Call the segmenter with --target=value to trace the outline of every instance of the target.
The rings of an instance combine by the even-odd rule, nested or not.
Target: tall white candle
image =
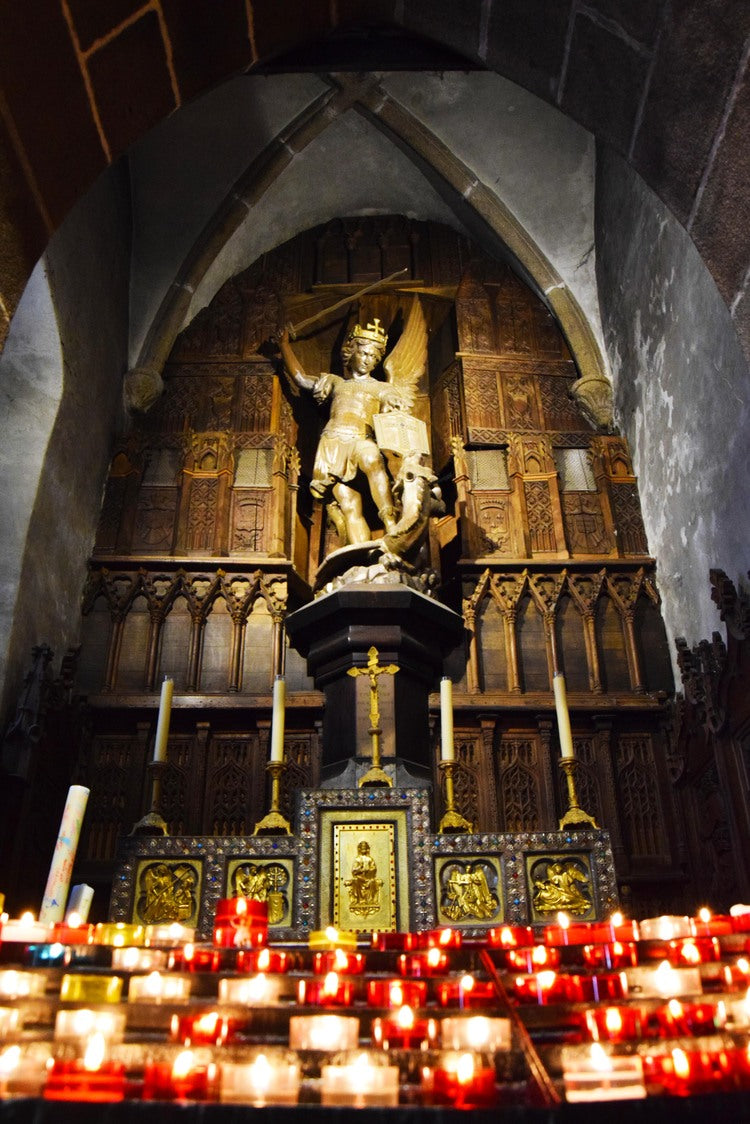
[[[452,683],[451,679],[447,677],[442,677],[440,685],[441,717],[441,747],[440,756],[442,761],[455,761],[455,755],[453,721],[453,706]]]
[[[283,762],[284,756],[285,697],[285,682],[283,676],[276,676],[273,687],[273,700],[270,761],[278,763]]]
[[[66,801],[39,916],[39,922],[47,925],[62,922],[84,815],[90,790],[82,786],[75,785],[70,787]]]
[[[162,685],[154,747],[153,762],[166,762],[168,737],[174,684],[171,678],[165,677]]]
[[[94,888],[86,884],[77,884],[71,889],[66,911],[66,920],[72,914],[77,915],[81,924],[85,924],[87,921],[94,894]]]
[[[565,679],[563,674],[559,672],[553,676],[553,686],[561,752],[562,757],[566,759],[574,759],[575,757],[566,692]]]

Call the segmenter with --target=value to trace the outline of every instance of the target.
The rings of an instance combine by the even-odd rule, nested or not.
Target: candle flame
[[[570,923],[570,919],[567,913],[561,911],[557,913],[557,921],[560,928],[565,929],[569,928]]]
[[[540,986],[543,990],[549,990],[553,985],[556,978],[556,972],[553,970],[547,970],[539,973],[536,977]]]
[[[610,921],[611,925],[615,927],[619,927],[623,924],[624,918],[623,914],[619,911],[617,911],[611,915]]]
[[[460,1055],[456,1064],[455,1073],[458,1083],[464,1085],[472,1081],[474,1076],[475,1066],[473,1054],[465,1053]]]
[[[403,1004],[404,1000],[404,995],[402,985],[399,983],[394,983],[390,985],[389,994],[389,1002],[390,1006],[399,1006]]]
[[[6,1048],[0,1055],[0,1078],[7,1079],[19,1065],[21,1058],[21,1048],[17,1044]]]
[[[270,950],[266,948],[258,952],[257,961],[257,967],[259,971],[267,971],[270,965]]]
[[[536,965],[543,965],[548,962],[549,956],[547,948],[542,945],[538,945],[533,948],[531,956],[532,963]]]
[[[236,906],[236,916],[244,916],[247,912],[248,908],[246,898],[238,898]]]
[[[89,1009],[82,1008],[72,1012],[72,1031],[74,1035],[81,1037],[90,1035],[93,1031],[96,1024],[94,1011]]]
[[[487,1047],[490,1035],[490,1026],[488,1018],[481,1016],[476,1016],[467,1020],[466,1027],[467,1040],[472,1049],[476,1050],[480,1050]]]
[[[324,979],[323,990],[323,994],[330,997],[336,996],[339,986],[339,975],[334,971],[327,973]]]
[[[683,1079],[687,1078],[690,1074],[690,1061],[688,1055],[683,1049],[676,1047],[671,1052],[672,1056],[673,1066],[675,1075]]]
[[[611,1071],[613,1067],[612,1061],[605,1049],[600,1043],[595,1042],[591,1044],[590,1056],[591,1064],[596,1069],[600,1071]]]
[[[686,963],[693,964],[697,964],[701,963],[702,959],[700,951],[694,941],[690,940],[686,940],[682,946],[681,953],[681,957]]]
[[[104,1035],[100,1032],[95,1032],[88,1040],[83,1059],[83,1066],[85,1070],[93,1072],[101,1068],[106,1052],[106,1041]]]
[[[399,1027],[404,1030],[413,1028],[415,1023],[415,1015],[413,1009],[407,1005],[399,1008],[396,1014],[395,1019]]]
[[[443,955],[441,949],[434,947],[429,950],[427,956],[427,962],[430,967],[436,968],[441,964]]]
[[[712,915],[711,910],[706,907],[702,907],[698,912],[698,919],[704,924],[708,923],[711,919]]]
[[[667,960],[663,960],[656,969],[655,974],[655,978],[656,986],[659,992],[666,995],[677,990],[679,977]]]
[[[270,1088],[273,1080],[274,1072],[273,1068],[265,1054],[261,1053],[256,1058],[251,1064],[250,1069],[252,1076],[252,1080],[256,1093],[266,1093]]]
[[[738,971],[745,975],[750,974],[750,962],[745,958],[739,958],[736,963],[736,967]]]
[[[676,1020],[681,1019],[683,1015],[683,1007],[679,1000],[675,998],[669,1000],[667,1006],[667,1010],[670,1017]]]
[[[20,922],[27,925],[34,924],[36,919],[34,913],[30,911],[26,911],[20,915]]]
[[[475,980],[473,976],[468,973],[461,978],[459,986],[461,991],[466,992],[471,992],[475,985]]]
[[[73,910],[68,916],[66,920],[67,925],[72,928],[77,928],[82,926],[83,922],[81,915],[77,912]]]
[[[331,943],[335,943],[338,939],[339,935],[338,930],[332,926],[328,926],[325,931],[326,937]]]
[[[615,1007],[609,1007],[605,1009],[605,1026],[608,1033],[612,1035],[618,1034],[622,1031],[623,1025],[623,1020],[620,1011]]]
[[[183,1079],[188,1076],[195,1064],[195,1058],[192,1050],[183,1050],[175,1057],[172,1068],[172,1077],[175,1079]]]
[[[439,934],[438,941],[441,946],[450,945],[453,936],[452,929],[446,928],[441,930]]]
[[[337,971],[345,971],[348,965],[348,956],[341,948],[336,948],[334,956],[334,966]]]

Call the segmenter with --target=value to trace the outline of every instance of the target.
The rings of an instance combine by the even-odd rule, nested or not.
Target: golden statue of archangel
[[[372,497],[383,529],[384,551],[403,556],[420,547],[429,516],[436,513],[441,497],[430,469],[421,462],[429,453],[425,424],[412,414],[417,389],[427,367],[427,328],[419,299],[415,299],[398,343],[383,362],[386,381],[372,374],[385,356],[388,338],[379,321],[353,327],[341,349],[343,376],[325,372],[316,377],[306,374],[290,344],[290,329],[284,329],[278,338],[286,371],[300,388],[311,391],[318,404],[329,403],[329,416],[318,443],[310,488],[314,498],[327,503],[329,515],[347,545],[370,543],[377,529],[368,525],[363,505],[367,489]],[[402,459],[393,479],[383,452],[392,452]]]

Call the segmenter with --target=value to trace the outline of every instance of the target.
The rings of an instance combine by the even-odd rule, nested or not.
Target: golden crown
[[[388,338],[381,325],[379,318],[375,318],[373,322],[364,327],[358,324],[354,327],[351,333],[351,339],[361,339],[370,341],[376,343],[383,352],[387,344]]]

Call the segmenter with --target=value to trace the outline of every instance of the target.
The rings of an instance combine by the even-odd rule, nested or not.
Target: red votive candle
[[[648,1035],[654,1033],[658,1036],[671,1038],[693,1036],[703,1036],[712,1034],[726,1025],[727,1017],[726,1007],[723,1002],[715,1003],[707,1001],[684,1002],[675,998],[667,1003],[651,1011],[647,1017],[645,1030]]]
[[[405,977],[427,977],[443,975],[448,969],[449,960],[445,951],[438,948],[432,948],[425,952],[401,954],[398,959],[398,972]]]
[[[437,1036],[437,1022],[433,1019],[417,1018],[412,1008],[405,1005],[387,1017],[374,1019],[372,1023],[372,1039],[373,1043],[386,1049],[417,1049],[425,1045],[434,1044]]]
[[[561,955],[558,949],[541,945],[530,947],[509,949],[505,953],[505,964],[511,971],[531,973],[538,970],[555,968],[559,966]]]
[[[456,980],[449,980],[442,982],[438,985],[438,1002],[441,1007],[449,1007],[456,1006],[461,1009],[490,1007],[497,1004],[497,994],[493,985],[490,981],[478,981],[469,973]]]
[[[518,975],[513,978],[512,985],[513,995],[518,1002],[524,1004],[535,1004],[546,1005],[569,1001],[570,995],[569,984],[570,980],[567,975],[559,974],[552,970],[546,970],[541,972],[525,975]]]
[[[178,969],[183,965],[189,972],[217,972],[226,967],[226,953],[222,950],[207,944],[186,944],[181,952],[182,965],[181,964],[179,955],[173,962],[173,967]]]
[[[719,937],[731,934],[734,930],[732,917],[728,915],[714,915],[707,909],[702,909],[692,921],[693,933],[698,937]]]
[[[354,993],[354,985],[352,979],[341,979],[336,972],[330,972],[322,979],[300,980],[298,984],[298,1000],[300,1004],[322,1006],[326,1007],[335,1006],[350,1006]]]
[[[220,1045],[229,1040],[243,1024],[239,1019],[222,1014],[214,1010],[210,1010],[197,1014],[189,1013],[172,1015],[170,1029],[171,1039],[187,1045]]]
[[[733,1069],[734,1051],[724,1045],[721,1038],[713,1039],[709,1037],[692,1041],[688,1047],[676,1046],[670,1049],[649,1049],[642,1054],[646,1084],[659,1087],[668,1094],[682,1096],[728,1091],[736,1087]]]
[[[446,1105],[458,1109],[469,1109],[495,1106],[497,1098],[494,1067],[487,1066],[474,1054],[467,1053],[458,1055],[451,1055],[442,1059],[432,1074],[432,1102],[436,1105]]]
[[[602,1041],[621,1042],[641,1038],[642,1023],[641,1010],[635,1007],[615,1006],[602,1006],[586,1010],[583,1019],[583,1024],[593,1041]]]
[[[627,981],[624,973],[602,973],[594,975],[572,974],[568,977],[568,999],[573,1002],[606,1002],[624,998],[627,993]]]
[[[704,963],[715,962],[721,960],[721,951],[718,939],[708,937],[690,938],[665,941],[641,941],[637,949],[642,963],[651,960],[667,960],[674,966],[696,966]]]
[[[313,973],[320,975],[324,975],[330,972],[335,972],[341,974],[361,974],[365,968],[365,956],[360,953],[347,952],[342,949],[337,949],[332,951],[318,952],[313,955]]]
[[[289,971],[292,966],[293,958],[291,954],[283,950],[266,948],[258,949],[241,949],[237,951],[235,967],[236,971],[252,973],[265,972],[273,974],[283,974]]]
[[[461,947],[462,943],[462,933],[458,930],[450,928],[442,928],[442,929],[420,932],[418,935],[418,947],[422,949],[438,948],[449,949],[457,949]]]
[[[86,945],[93,942],[95,927],[87,924],[73,925],[66,922],[53,924],[51,938],[51,943],[57,943],[76,946]]]
[[[218,1093],[218,1070],[216,1064],[198,1057],[192,1050],[185,1050],[178,1054],[172,1063],[160,1062],[147,1062],[144,1072],[143,1100],[190,1101],[207,1101],[216,1100]]]
[[[373,949],[381,951],[410,951],[419,948],[419,934],[410,932],[384,932],[380,931],[372,933],[371,943]]]
[[[502,926],[501,927],[488,929],[486,937],[488,946],[492,948],[501,948],[505,949],[518,948],[534,945],[537,939],[531,926]]]
[[[382,1008],[398,1008],[406,1006],[416,1009],[424,1007],[427,1001],[428,985],[425,980],[391,979],[386,980],[372,979],[367,981],[366,989],[368,1006]]]
[[[92,1068],[82,1059],[55,1059],[48,1072],[43,1092],[44,1099],[62,1101],[76,1101],[93,1103],[114,1102],[123,1100],[125,1093],[125,1076],[123,1063],[104,1061]]]
[[[595,944],[583,946],[582,952],[583,961],[586,966],[595,968],[616,969],[637,966],[638,960],[637,945],[633,942],[617,942],[609,944]]]
[[[605,943],[611,939],[609,926],[603,926],[601,931],[597,931],[597,927],[594,923],[582,922],[573,923],[561,921],[557,924],[544,926],[544,943],[554,947],[604,942]]]

